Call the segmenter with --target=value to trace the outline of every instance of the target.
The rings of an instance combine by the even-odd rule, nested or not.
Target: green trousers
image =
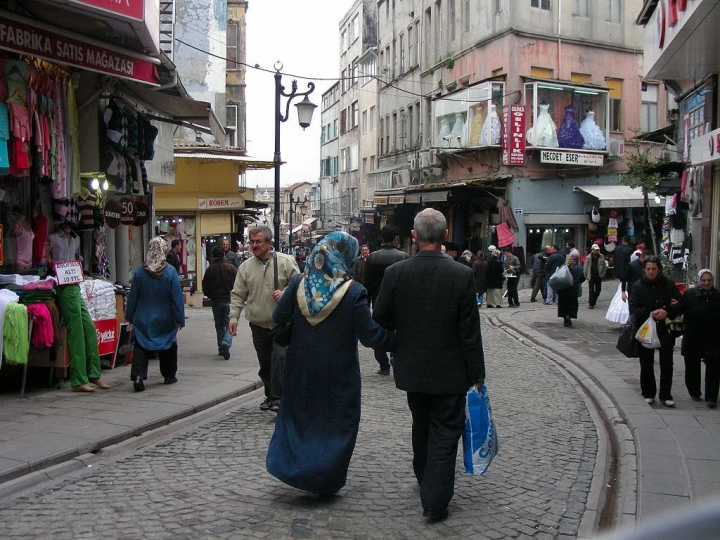
[[[80,386],[101,377],[101,368],[98,347],[96,330],[87,308],[81,296],[79,285],[66,285],[56,288],[59,305],[59,310],[67,328],[67,345],[70,363],[70,380],[73,387]]]

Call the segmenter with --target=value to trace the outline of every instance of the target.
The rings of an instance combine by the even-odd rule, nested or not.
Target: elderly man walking
[[[282,390],[276,383],[275,388],[271,387],[272,365],[272,333],[276,326],[272,318],[273,311],[293,275],[300,272],[293,256],[280,253],[276,253],[271,250],[273,237],[272,230],[266,226],[259,226],[249,230],[249,238],[253,256],[239,267],[231,295],[229,333],[236,337],[239,317],[244,309],[252,334],[253,344],[257,354],[260,367],[258,375],[264,383],[265,399],[260,406],[261,410],[278,410]]]
[[[406,391],[412,422],[413,469],[420,486],[420,496],[425,516],[435,521],[447,518],[449,502],[453,496],[458,443],[464,427],[466,394],[471,386],[483,387],[485,375],[484,354],[472,270],[442,255],[441,245],[448,235],[446,218],[441,212],[428,208],[415,217],[412,234],[420,249],[413,258],[398,262],[387,268],[374,307],[373,318],[386,328],[396,330],[399,344],[394,357],[395,382],[398,389]]]

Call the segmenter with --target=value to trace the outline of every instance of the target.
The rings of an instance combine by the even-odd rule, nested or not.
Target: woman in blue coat
[[[352,279],[349,270],[358,254],[358,241],[346,233],[336,231],[326,236],[314,249],[308,260],[304,274],[295,275],[273,313],[273,320],[281,326],[292,321],[292,335],[286,358],[283,383],[283,398],[268,451],[266,463],[268,472],[290,486],[316,494],[333,494],[344,486],[359,427],[361,408],[361,380],[357,347],[358,339],[364,346],[392,352],[397,344],[395,334],[384,329],[372,320],[367,290]]]
[[[169,249],[166,241],[158,236],[149,241],[144,264],[135,270],[127,300],[125,319],[132,324],[135,342],[133,350],[131,377],[135,391],[139,392],[144,390],[144,381],[148,375],[148,360],[157,353],[159,357],[161,374],[164,378],[164,384],[172,384],[177,382],[177,331],[185,325],[184,300],[176,269],[167,264],[166,255]]]

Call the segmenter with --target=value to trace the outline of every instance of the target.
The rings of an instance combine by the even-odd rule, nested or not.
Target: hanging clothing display
[[[501,134],[501,123],[497,113],[496,107],[492,105],[483,125],[480,138],[480,146],[496,145],[500,144]]]

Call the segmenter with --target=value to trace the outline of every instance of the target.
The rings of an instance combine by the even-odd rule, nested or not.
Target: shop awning
[[[174,96],[133,83],[122,81],[118,85],[122,98],[134,104],[151,111],[155,111],[168,117],[166,118],[155,116],[154,119],[161,121],[170,121],[204,133],[212,134],[219,145],[225,148],[225,130],[213,111],[209,103]]]
[[[316,220],[317,222],[317,217],[309,217],[303,221],[303,225],[307,225],[308,226],[312,225]]]
[[[583,192],[598,200],[600,208],[629,208],[642,207],[644,204],[644,198],[640,188],[632,188],[628,186],[618,185],[610,186],[575,186],[573,192]],[[662,197],[660,203],[655,202],[655,193],[648,193],[650,206],[655,207],[664,206],[664,200]]]

